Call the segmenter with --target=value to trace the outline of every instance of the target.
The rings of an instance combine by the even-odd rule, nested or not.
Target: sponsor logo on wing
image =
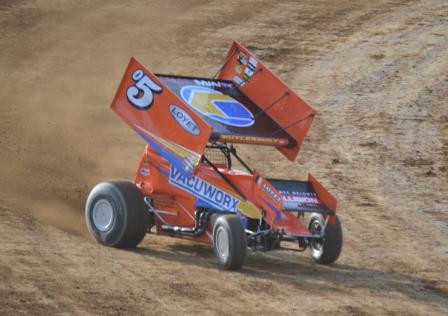
[[[263,183],[262,187],[264,192],[268,194],[275,202],[280,202],[281,200],[281,199],[276,192],[275,192],[265,183]]]
[[[284,195],[283,197],[285,202],[296,202],[302,204],[319,204],[319,202],[317,198],[312,197],[298,196],[288,195]]]
[[[194,79],[195,84],[199,86],[213,87],[217,87],[232,88],[233,86],[233,84],[231,83],[220,81],[209,80],[199,79]]]
[[[240,64],[247,65],[247,56],[242,53],[239,53],[237,57],[237,59]]]
[[[219,188],[211,184],[196,176],[188,176],[176,169],[175,167],[171,166],[169,177],[169,182],[173,185],[183,190],[188,192],[212,205],[218,209],[235,212],[240,202],[240,200]]]
[[[253,115],[245,106],[229,96],[225,95],[218,91],[207,87],[191,86],[184,86],[181,90],[181,96],[184,101],[192,107],[204,115],[224,124],[240,127],[247,127],[253,125],[255,121]]]
[[[199,135],[200,131],[200,130],[197,124],[189,114],[184,110],[178,106],[173,104],[169,106],[169,110],[171,114],[178,124],[184,129],[188,132],[195,136]]]
[[[258,62],[252,55],[249,59],[249,61],[248,68],[249,68],[253,71],[254,71],[258,63]]]

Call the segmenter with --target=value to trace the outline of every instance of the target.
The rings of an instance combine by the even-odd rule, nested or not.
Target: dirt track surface
[[[0,314],[221,314],[225,315],[325,313],[363,315],[448,314],[448,61],[448,1],[335,1],[165,1],[161,3],[145,1],[42,1],[0,1],[0,236]],[[209,246],[149,235],[135,251],[125,251],[101,247],[88,236],[83,219],[83,202],[93,184],[108,178],[133,178],[143,143],[108,107],[130,56],[135,55],[154,72],[204,76],[212,76],[221,63],[232,39],[241,41],[319,111],[296,163],[287,162],[277,153],[264,148],[241,148],[241,153],[268,177],[304,178],[310,171],[339,199],[339,214],[344,227],[345,242],[342,257],[331,267],[316,266],[307,255],[289,251],[250,254],[241,273],[219,272]]]

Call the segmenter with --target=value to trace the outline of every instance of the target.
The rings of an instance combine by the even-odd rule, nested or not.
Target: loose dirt
[[[448,1],[202,1],[40,1],[0,1],[0,290],[0,314],[150,314],[210,314],[235,315],[331,313],[337,315],[448,314],[448,14]],[[289,251],[250,254],[242,271],[234,273],[219,271],[209,246],[149,235],[136,250],[128,251],[106,248],[95,243],[87,233],[83,217],[83,205],[90,188],[98,182],[110,178],[133,179],[143,142],[108,108],[130,56],[136,56],[155,72],[211,77],[221,64],[232,39],[240,40],[319,112],[296,162],[291,163],[269,148],[240,147],[240,153],[266,176],[300,179],[311,172],[338,198],[345,239],[343,254],[335,265],[327,267],[314,264],[308,255]]]

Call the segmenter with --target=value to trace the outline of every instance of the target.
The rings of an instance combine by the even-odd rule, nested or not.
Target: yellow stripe
[[[261,212],[252,202],[248,201],[241,201],[238,206],[238,209],[247,217],[254,219],[260,219],[261,217]]]
[[[195,152],[189,150],[181,146],[163,139],[145,130],[144,131],[158,142],[160,143],[183,158],[190,158],[195,167],[196,166],[197,166],[200,160],[201,155]]]

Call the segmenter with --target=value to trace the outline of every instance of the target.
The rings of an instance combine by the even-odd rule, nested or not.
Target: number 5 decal
[[[130,86],[127,90],[127,98],[131,104],[139,109],[145,109],[149,108],[152,104],[154,98],[153,93],[161,93],[163,88],[158,85],[152,80],[140,69],[134,71],[132,75],[132,79],[136,82],[134,86]]]

